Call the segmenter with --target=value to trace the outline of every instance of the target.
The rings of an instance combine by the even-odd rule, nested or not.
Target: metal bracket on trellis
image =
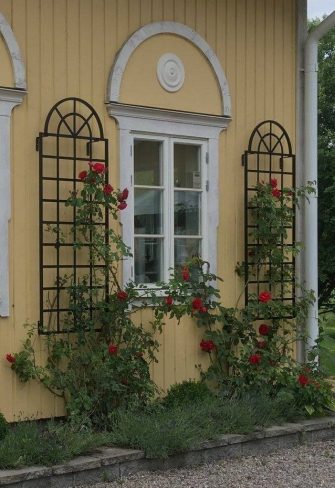
[[[69,303],[69,276],[73,287],[85,274],[87,281],[87,287],[91,295],[96,288],[100,288],[108,293],[108,279],[98,287],[94,281],[91,260],[91,248],[89,242],[79,249],[74,246],[75,235],[67,232],[73,227],[76,217],[76,209],[65,205],[66,201],[70,194],[80,188],[78,176],[79,172],[88,169],[89,161],[102,162],[108,167],[108,141],[104,136],[102,124],[96,111],[84,100],[75,97],[62,99],[52,107],[47,116],[44,127],[36,141],[36,148],[39,152],[39,186],[40,190],[39,205],[40,231],[40,318],[38,326],[39,334],[62,333],[64,320],[72,314],[74,324],[76,319],[75,314]],[[109,224],[107,211],[104,216],[104,221],[98,223],[108,229]],[[60,235],[60,228],[69,237],[64,240]],[[92,315],[94,308],[91,300],[91,306],[88,312]],[[106,171],[106,184],[108,177]]]
[[[259,239],[254,239],[253,230],[258,226],[254,222],[252,216],[254,209],[250,205],[250,200],[255,194],[255,186],[263,182],[270,184],[272,178],[276,178],[278,182],[278,188],[295,187],[295,156],[292,152],[291,142],[285,129],[278,122],[271,120],[266,120],[257,125],[251,134],[249,141],[248,148],[242,156],[242,164],[245,170],[245,255],[244,259],[245,269],[245,302],[247,306],[251,296],[258,296],[262,290],[275,291],[275,299],[287,304],[295,305],[295,259],[292,251],[288,260],[283,263],[278,281],[272,282],[264,278],[264,273],[260,273],[254,262],[253,257],[256,253],[257,248],[260,244]],[[287,233],[286,240],[282,236],[278,249],[293,247],[295,243],[295,214],[291,225],[286,227]],[[293,269],[290,279],[286,280],[285,266]],[[267,273],[271,275],[271,258],[267,263],[263,263],[267,270]]]

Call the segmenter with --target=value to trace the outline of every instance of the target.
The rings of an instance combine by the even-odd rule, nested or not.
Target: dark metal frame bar
[[[61,207],[67,201],[60,197],[62,188],[65,182],[72,182],[72,191],[76,191],[79,180],[77,176],[78,162],[91,162],[93,155],[92,147],[94,143],[103,143],[104,158],[94,158],[94,162],[103,162],[108,169],[108,141],[104,136],[102,124],[98,115],[94,108],[84,100],[73,97],[60,100],[52,107],[47,116],[44,127],[44,131],[40,133],[36,141],[36,148],[39,153],[39,222],[40,268],[40,319],[38,323],[38,334],[64,333],[60,317],[61,312],[73,313],[70,308],[61,308],[60,303],[60,291],[71,288],[60,285],[61,271],[72,269],[73,282],[77,283],[77,269],[88,269],[90,301],[89,313],[92,319],[94,307],[92,296],[95,289],[104,289],[108,296],[108,275],[103,286],[94,285],[93,277],[92,256],[90,244],[85,244],[89,249],[89,262],[85,264],[78,264],[77,259],[77,252],[73,245],[73,242],[65,243],[60,242],[60,236],[58,231],[53,239],[44,240],[45,225],[53,225],[58,226],[75,224],[76,211],[73,207],[72,221],[65,221],[61,219]],[[56,328],[52,330],[47,330],[44,323],[44,316],[46,312],[55,313],[57,317],[56,322]],[[51,290],[56,291],[56,299],[55,306],[51,308],[44,308],[44,293]],[[60,176],[60,160],[72,163],[72,178],[65,178]],[[60,248],[72,247],[72,264],[62,264],[60,257]],[[44,181],[56,181],[56,198],[49,198],[49,195],[45,195],[44,186]],[[57,250],[54,264],[45,264],[44,250],[53,246]],[[54,160],[56,165],[56,177],[46,176],[44,169],[46,160]],[[72,141],[72,154],[64,156],[60,154],[60,143],[64,140]],[[45,204],[54,204],[56,208],[56,220],[45,218]],[[46,139],[50,140],[54,139],[56,148],[55,155],[44,150]],[[54,268],[54,286],[45,286],[45,274],[47,269],[49,273]],[[95,225],[103,225],[107,231],[109,227],[108,211],[106,210],[103,222],[91,223]],[[86,143],[86,158],[78,154],[78,144]],[[57,126],[56,131],[50,129],[56,122]],[[107,170],[105,176],[105,182],[108,183]],[[106,243],[108,246],[108,233],[106,232]],[[94,268],[104,268],[104,265],[98,265]]]
[[[257,184],[264,180],[270,182],[271,177],[277,177],[279,180],[280,188],[284,188],[284,177],[290,177],[290,184],[285,186],[290,186],[295,187],[295,156],[292,152],[292,146],[288,135],[284,127],[274,120],[265,120],[257,125],[251,134],[249,141],[248,148],[242,156],[242,162],[245,172],[244,206],[245,220],[245,229],[244,238],[245,254],[244,258],[245,270],[245,305],[247,306],[250,300],[251,288],[256,289],[257,297],[261,291],[260,285],[269,283],[269,291],[271,291],[271,284],[267,281],[260,278],[258,269],[254,280],[250,278],[250,270],[254,263],[249,254],[250,249],[255,248],[260,245],[259,241],[255,242],[250,239],[250,231],[258,226],[251,223],[249,213],[252,208],[249,204],[250,198],[255,191],[250,182],[251,176],[256,174]],[[276,300],[288,302],[294,307],[295,301],[295,256],[292,254],[290,261],[284,263],[281,267],[281,280],[276,282],[280,285],[280,293]],[[296,210],[294,207],[294,213],[292,226],[285,226],[285,228],[291,230],[291,238],[289,242],[285,242],[282,236],[279,248],[295,246],[295,216]],[[288,280],[284,278],[286,265],[293,268],[292,280]],[[292,283],[292,295],[288,297],[284,290],[285,283]],[[287,170],[285,163],[289,160],[291,161],[291,170]],[[279,171],[274,169],[274,163],[279,160]],[[271,261],[264,263],[269,266],[269,272],[271,275]],[[292,318],[291,315],[284,318]],[[256,317],[261,320],[264,317]]]

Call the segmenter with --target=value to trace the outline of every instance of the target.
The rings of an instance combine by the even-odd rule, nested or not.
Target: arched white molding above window
[[[174,34],[187,40],[197,47],[207,59],[215,74],[220,88],[222,104],[222,116],[231,117],[231,100],[229,92],[229,88],[227,80],[219,60],[214,52],[207,42],[195,31],[184,24],[168,21],[163,21],[145,25],[134,33],[123,46],[117,56],[108,78],[106,100],[107,103],[114,102],[119,102],[120,90],[122,79],[124,73],[128,62],[131,56],[138,46],[151,37],[161,34]]]
[[[3,38],[10,55],[13,70],[14,78],[14,82],[15,88],[20,89],[26,90],[27,86],[26,83],[26,79],[25,68],[22,59],[21,53],[18,44],[11,28],[4,16],[0,12],[0,32]]]

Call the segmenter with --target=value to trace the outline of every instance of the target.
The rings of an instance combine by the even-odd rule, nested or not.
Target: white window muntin
[[[207,221],[207,200],[206,189],[208,180],[206,158],[208,151],[208,141],[197,138],[187,138],[164,135],[159,135],[136,132],[132,132],[131,135],[132,174],[135,175],[134,160],[135,151],[134,146],[135,141],[156,141],[162,144],[161,148],[162,182],[160,186],[142,185],[135,185],[134,176],[132,179],[131,195],[129,208],[129,212],[133,217],[135,214],[135,202],[134,193],[136,188],[163,190],[162,207],[163,207],[162,216],[163,224],[162,235],[134,234],[134,223],[132,227],[131,246],[132,250],[135,251],[135,238],[162,238],[163,257],[162,264],[163,268],[162,279],[167,280],[170,274],[170,268],[173,268],[175,264],[174,259],[175,239],[194,239],[199,240],[201,252],[200,253],[203,259],[208,259],[208,248],[207,241],[208,231],[206,223]],[[199,147],[200,153],[200,165],[201,185],[199,189],[186,187],[176,188],[174,182],[174,149],[176,144],[190,145]],[[184,192],[192,192],[200,194],[200,232],[196,235],[183,235],[174,233],[174,196],[177,191]],[[135,280],[135,262],[131,267],[131,280]],[[154,286],[151,282],[149,286]]]

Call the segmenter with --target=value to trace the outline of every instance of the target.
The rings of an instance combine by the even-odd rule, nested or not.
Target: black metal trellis
[[[251,296],[258,296],[261,291],[266,290],[271,292],[276,289],[275,298],[290,306],[295,304],[295,260],[293,252],[289,253],[289,259],[282,264],[280,275],[277,280],[269,281],[255,266],[254,256],[257,255],[257,248],[260,244],[259,240],[255,239],[252,232],[256,226],[252,219],[251,214],[254,210],[250,205],[250,200],[255,194],[255,185],[262,183],[270,184],[272,178],[277,178],[279,190],[285,187],[295,187],[295,156],[292,152],[292,146],[288,135],[284,127],[274,120],[266,120],[257,125],[251,134],[247,150],[242,157],[242,163],[245,169],[245,295],[245,304],[247,305]],[[291,225],[286,227],[288,235],[286,239],[282,237],[278,247],[282,251],[284,246],[293,250],[295,243],[295,215]],[[271,259],[267,263],[262,263],[271,277]],[[292,270],[289,279],[287,279],[288,273],[285,272],[285,268]],[[286,317],[291,318],[291,315]]]
[[[52,107],[47,116],[43,130],[36,139],[36,148],[39,153],[39,184],[40,188],[39,207],[40,229],[40,311],[39,334],[62,333],[64,318],[75,314],[69,303],[69,280],[74,286],[84,274],[87,278],[87,287],[91,297],[94,290],[100,288],[108,293],[108,285],[107,278],[100,287],[95,284],[93,274],[99,266],[92,270],[91,257],[91,248],[89,242],[78,250],[75,245],[76,236],[71,234],[64,240],[57,229],[62,228],[65,232],[73,226],[76,218],[76,208],[66,206],[65,203],[71,192],[76,192],[82,185],[78,177],[79,172],[88,169],[88,162],[103,162],[108,168],[108,140],[104,138],[102,125],[96,110],[84,100],[75,97],[62,99]],[[103,221],[96,225],[103,225],[107,230],[109,225],[107,211]],[[89,312],[92,316],[93,308],[92,299]],[[77,320],[74,315],[73,324]]]

